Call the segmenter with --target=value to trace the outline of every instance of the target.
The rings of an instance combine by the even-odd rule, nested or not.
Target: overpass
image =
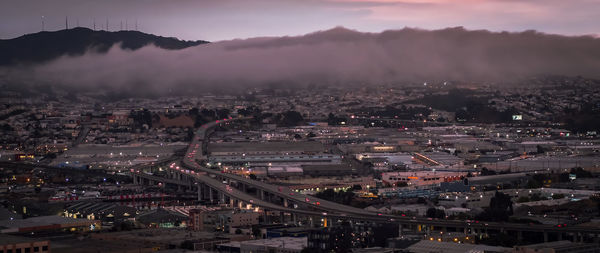
[[[563,235],[572,235],[573,240],[583,241],[584,237],[600,239],[600,228],[595,227],[567,226],[558,227],[551,225],[493,222],[465,221],[410,217],[382,214],[369,211],[320,199],[293,191],[289,187],[273,185],[241,176],[214,170],[205,167],[196,162],[206,160],[205,151],[207,135],[216,126],[229,123],[235,120],[230,118],[211,122],[201,126],[197,131],[188,148],[183,161],[184,168],[169,166],[172,176],[181,183],[191,188],[197,187],[199,198],[206,190],[212,201],[214,193],[218,193],[220,202],[225,203],[228,198],[233,207],[236,201],[239,206],[247,204],[268,210],[272,210],[302,216],[381,223],[390,223],[399,225],[401,233],[404,227],[411,229],[424,230],[427,234],[436,229],[443,231],[450,229],[457,231],[462,231],[466,234],[477,234],[486,233],[490,230],[505,232],[515,232],[521,238],[523,232],[543,233],[544,241],[549,241],[548,234],[555,234],[557,239],[561,240]],[[246,193],[246,188],[253,188],[257,190],[257,196]],[[237,184],[241,186],[241,190],[231,186],[230,184]],[[271,197],[276,197],[275,202]]]
[[[65,173],[82,174],[90,176],[106,177],[107,178],[126,179],[128,176],[115,174],[113,175],[105,173],[104,171],[96,170],[83,169],[70,167],[60,167],[43,164],[36,163],[20,162],[8,162],[4,161],[0,163],[0,168],[6,168],[23,170],[27,170],[42,169],[46,171],[53,171],[59,173]]]

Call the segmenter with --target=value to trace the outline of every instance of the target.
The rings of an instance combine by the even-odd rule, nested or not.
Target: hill
[[[153,44],[160,48],[171,50],[181,49],[207,43],[207,41],[184,41],[174,38],[163,37],[136,31],[119,31],[115,32],[101,31],[96,31],[86,28],[78,28],[49,32],[41,32],[25,35],[17,38],[5,40],[0,40],[0,66],[22,63],[40,63],[51,60],[64,55],[68,55],[75,56],[84,54],[87,50],[92,49],[98,52],[107,52],[113,45],[120,43],[121,49],[135,50],[150,44]]]

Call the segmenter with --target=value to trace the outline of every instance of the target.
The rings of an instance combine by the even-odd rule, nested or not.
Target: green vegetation
[[[494,197],[491,198],[490,205],[489,207],[484,209],[485,210],[481,214],[477,215],[476,219],[486,221],[493,221],[497,222],[504,221],[508,221],[509,217],[513,214],[513,203],[510,196],[506,194],[500,192],[496,192]]]
[[[13,116],[15,116],[26,112],[26,110],[18,109],[20,110],[15,110],[10,112],[10,113],[2,115],[0,115],[0,120],[5,120]]]
[[[426,211],[426,217],[431,218],[445,218],[445,211],[441,209],[433,208],[434,207],[430,208]]]
[[[504,111],[499,111],[488,105],[488,99],[485,97],[476,97],[474,91],[463,89],[452,89],[445,95],[427,95],[422,98],[406,102],[413,104],[423,104],[435,109],[446,111],[455,112],[457,121],[462,122],[466,121],[471,122],[499,123],[510,122],[512,121],[512,115],[519,113],[514,108],[510,108]]]
[[[322,199],[339,203],[341,204],[350,205],[355,196],[355,194],[350,190],[345,191],[341,190],[337,192],[336,192],[332,189],[328,189],[317,193],[315,196]]]
[[[524,203],[529,202],[531,201],[529,197],[525,196],[522,196],[518,198],[516,202],[519,203]]]
[[[287,127],[296,126],[300,124],[300,123],[304,121],[304,119],[300,113],[296,111],[288,111],[283,113],[275,115],[275,122],[276,120],[278,126]]]
[[[493,236],[481,239],[477,237],[476,243],[479,244],[484,244],[492,246],[511,247],[512,247],[520,243],[515,236],[504,233],[500,233]]]

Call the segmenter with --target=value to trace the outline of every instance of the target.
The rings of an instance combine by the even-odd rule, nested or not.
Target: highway
[[[381,214],[320,199],[296,192],[287,187],[268,184],[263,182],[237,175],[213,170],[200,165],[197,160],[206,160],[202,149],[208,130],[220,124],[236,120],[231,118],[208,123],[200,127],[189,146],[183,161],[183,164],[192,170],[179,169],[178,172],[192,177],[214,189],[230,197],[265,209],[318,217],[325,217],[400,224],[405,225],[409,224],[439,227],[446,227],[516,231],[548,232],[600,234],[600,228],[569,226],[563,226],[559,227],[552,225],[529,224],[494,222],[467,221],[409,217]],[[236,181],[255,188],[297,203],[302,203],[322,212],[285,207],[265,201],[238,190],[209,176],[210,174],[232,181]]]
[[[312,196],[299,193],[292,190],[289,187],[273,185],[234,174],[224,173],[210,169],[200,165],[196,161],[205,159],[202,148],[206,135],[206,131],[219,124],[234,121],[231,119],[225,119],[223,120],[211,122],[201,126],[194,137],[192,142],[188,148],[186,155],[184,159],[184,164],[188,167],[193,169],[211,174],[215,174],[221,177],[248,185],[282,198],[291,200],[298,203],[303,203],[316,209],[328,212],[343,212],[346,216],[351,214],[381,218],[382,215],[362,209],[356,208],[317,198]]]

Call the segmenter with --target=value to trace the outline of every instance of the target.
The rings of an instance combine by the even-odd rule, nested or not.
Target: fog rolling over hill
[[[414,82],[456,80],[464,81],[507,82],[520,78],[549,74],[600,78],[600,40],[592,37],[570,37],[544,34],[531,31],[517,33],[480,31],[468,31],[462,28],[453,28],[431,31],[407,28],[379,33],[362,33],[340,27],[296,37],[274,37],[224,41],[185,48],[178,50],[168,50],[151,45],[135,50],[129,50],[114,46],[106,52],[89,51],[83,55],[73,56],[67,55],[46,63],[15,67],[6,66],[1,69],[2,81],[5,85],[29,84],[60,85],[90,90],[101,88],[112,89],[122,92],[142,93],[181,92],[201,92],[214,87],[241,87],[271,83],[283,83],[304,84],[312,83],[337,85],[363,83],[370,84],[400,82]]]
[[[0,66],[4,65],[25,64],[33,64],[48,61],[64,55],[77,56],[82,55],[89,51],[100,52],[104,53],[114,46],[119,45],[122,49],[129,50],[135,50],[148,45],[154,45],[160,48],[174,50],[209,43],[205,41],[184,41],[173,38],[163,37],[136,31],[120,31],[116,32],[100,31],[96,31],[86,28],[79,27],[72,29],[49,32],[43,32],[21,36],[17,38],[6,40],[0,40]]]

